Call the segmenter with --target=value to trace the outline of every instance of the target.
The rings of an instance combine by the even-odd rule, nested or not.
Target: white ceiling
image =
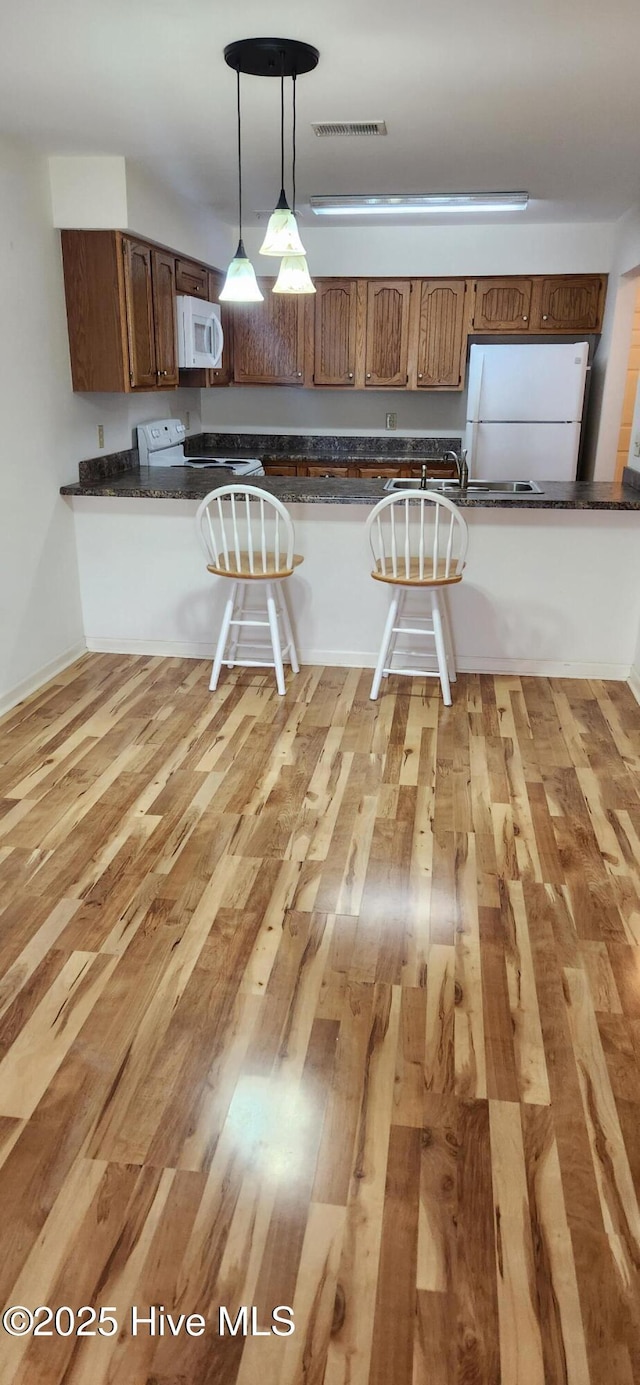
[[[313,193],[410,192],[527,188],[533,200],[524,217],[534,221],[614,219],[640,198],[640,86],[635,69],[640,49],[640,4],[633,0],[384,0],[324,0],[320,3],[244,0],[233,5],[207,0],[29,0],[4,11],[0,75],[0,129],[29,140],[46,153],[122,154],[141,161],[181,192],[213,206],[225,220],[235,221],[235,77],[223,62],[222,49],[231,40],[265,32],[305,39],[321,49],[318,70],[299,80],[298,200],[302,203]],[[278,192],[278,83],[247,77],[243,81],[245,201],[248,216],[271,209]],[[386,119],[387,138],[319,140],[310,129],[311,120]]]

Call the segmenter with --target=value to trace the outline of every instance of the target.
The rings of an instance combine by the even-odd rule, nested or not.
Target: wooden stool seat
[[[200,504],[196,516],[196,528],[207,558],[207,572],[230,580],[231,588],[226,602],[211,673],[210,690],[216,689],[223,660],[228,667],[271,667],[275,669],[278,693],[285,694],[283,658],[288,657],[293,673],[299,672],[299,663],[283,583],[303,561],[302,555],[294,554],[294,528],[288,510],[278,499],[259,487],[232,484],[209,493]],[[252,589],[258,592],[264,587],[267,609],[246,609],[247,592]],[[238,656],[241,642],[255,653],[268,651],[273,658]],[[257,629],[269,630],[269,642],[254,639],[249,632]]]
[[[419,559],[413,557],[410,561],[409,570],[410,576],[395,576],[391,573],[384,573],[374,569],[371,573],[372,579],[388,584],[409,587],[427,587],[452,585],[462,581],[463,572],[446,575],[446,566],[444,562],[439,563],[436,575],[419,577]]]
[[[267,578],[272,579],[281,579],[292,575],[293,570],[304,561],[303,556],[298,554],[293,555],[291,566],[275,566],[274,554],[268,554],[265,567],[253,572],[249,570],[249,554],[240,552],[240,563],[230,568],[214,564],[207,564],[207,570],[215,575],[245,581],[263,581]]]
[[[367,529],[375,564],[370,577],[391,587],[391,600],[370,693],[371,700],[378,699],[382,678],[392,673],[408,676],[439,676],[445,705],[452,705],[450,683],[457,678],[451,630],[446,600],[446,588],[461,583],[468,541],[467,525],[458,508],[447,498],[435,492],[401,491],[380,501],[368,516]],[[405,659],[422,656],[420,649],[397,650],[397,637],[409,635],[418,640],[434,639],[437,660],[437,675],[428,668],[393,664],[394,655],[404,654]],[[410,589],[427,592],[430,608],[426,614],[404,614],[404,604]]]

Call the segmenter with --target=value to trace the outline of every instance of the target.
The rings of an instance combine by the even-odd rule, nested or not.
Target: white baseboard
[[[624,681],[630,677],[628,664],[589,662],[573,663],[553,660],[511,659],[501,656],[459,657],[458,671],[479,673]],[[87,637],[87,648],[92,651],[124,654],[201,659],[206,660],[213,659],[214,642],[110,639],[95,637]],[[378,651],[350,653],[340,650],[307,648],[301,647],[299,651],[300,662],[305,665],[325,665],[335,667],[375,668]],[[436,669],[435,661],[425,661],[426,668]]]
[[[637,701],[640,703],[640,672],[633,665],[629,672],[627,681]]]
[[[32,673],[28,678],[17,684],[0,696],[0,715],[4,715],[25,699],[37,691],[45,684],[87,652],[87,646],[84,640],[72,646],[55,658]]]

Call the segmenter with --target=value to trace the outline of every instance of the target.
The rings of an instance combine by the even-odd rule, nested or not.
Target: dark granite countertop
[[[199,500],[211,491],[229,483],[234,478],[230,469],[202,467],[198,468],[135,468],[99,481],[71,484],[61,487],[61,494],[72,497],[111,497],[124,499]],[[543,482],[541,495],[532,494],[520,498],[460,496],[456,501],[464,508],[640,510],[640,489],[630,484],[599,482]],[[253,477],[249,482],[276,496],[285,503],[325,503],[373,505],[387,494],[384,479],[336,478]]]

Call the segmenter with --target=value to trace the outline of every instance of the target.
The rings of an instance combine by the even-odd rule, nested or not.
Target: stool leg
[[[397,588],[392,588],[393,593],[386,621],[378,658],[371,687],[370,700],[376,700],[379,694],[387,653],[392,639],[393,627],[395,623],[399,602]]]
[[[286,596],[283,583],[279,583],[278,589],[283,627],[285,635],[289,648],[289,657],[293,673],[299,673],[299,663],[291,625]]]
[[[214,659],[209,687],[212,692],[217,687],[220,671],[228,636],[237,592],[237,583],[234,582],[228,599],[226,603]]]
[[[234,666],[240,635],[237,627],[235,627],[230,646],[226,667],[230,669]],[[246,590],[245,585],[241,583],[238,598],[233,616],[234,619],[241,619],[243,614]]]
[[[432,601],[433,627],[440,680],[444,703],[448,706],[452,705],[452,701],[447,664],[447,658],[441,610],[438,591],[434,588],[431,593]]]
[[[278,693],[283,696],[285,692],[285,684],[283,663],[278,622],[278,616],[275,597],[272,583],[266,583],[267,597],[267,607],[275,667]]]
[[[444,590],[440,595],[443,627],[446,647],[449,676],[451,682],[457,681],[457,674],[454,649],[452,637],[450,615],[447,595]]]
[[[397,609],[394,624],[399,625],[402,618],[402,612],[406,593],[404,589],[398,589],[397,594]],[[397,639],[397,634],[392,631],[388,647],[385,658],[385,662],[387,666],[391,665]],[[383,677],[388,679],[389,675],[388,667],[383,673]]]

